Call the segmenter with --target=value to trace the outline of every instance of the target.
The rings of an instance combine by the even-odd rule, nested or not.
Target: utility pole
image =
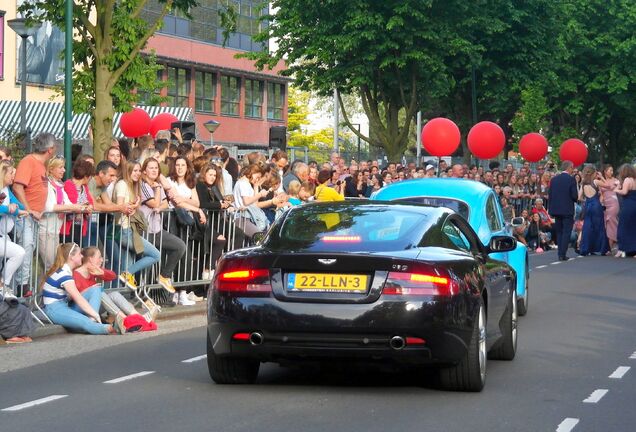
[[[64,115],[65,119],[64,128],[64,151],[66,166],[66,174],[71,173],[72,164],[71,155],[72,133],[72,93],[73,53],[73,0],[66,0],[65,17],[65,96]]]
[[[338,143],[339,135],[339,108],[338,91],[336,87],[334,90],[334,127],[333,125],[334,132],[334,136],[333,151],[339,154],[339,141]]]

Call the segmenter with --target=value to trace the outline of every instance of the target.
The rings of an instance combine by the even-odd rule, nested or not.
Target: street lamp
[[[210,135],[210,143],[211,147],[214,144],[213,139],[213,134],[218,127],[220,126],[220,122],[214,120],[210,120],[205,123],[204,122],[204,127],[209,131]]]
[[[31,154],[31,145],[30,130],[26,130],[26,90],[27,68],[27,38],[30,36],[35,35],[42,25],[38,22],[33,22],[27,23],[26,18],[17,18],[7,21],[8,26],[18,34],[22,38],[21,53],[21,68],[22,72],[21,77],[21,101],[20,130],[24,137],[27,143],[27,152]]]

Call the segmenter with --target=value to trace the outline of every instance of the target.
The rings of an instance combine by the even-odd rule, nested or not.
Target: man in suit
[[[566,261],[569,259],[566,254],[573,226],[574,206],[578,198],[578,194],[575,180],[572,174],[574,164],[570,161],[563,161],[561,167],[561,173],[553,177],[550,183],[549,190],[549,213],[555,218],[555,224],[556,240],[558,247],[558,256],[560,261]]]

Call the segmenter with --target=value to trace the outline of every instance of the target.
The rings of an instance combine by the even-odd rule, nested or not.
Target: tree
[[[410,126],[419,107],[421,94],[432,96],[446,93],[453,86],[453,79],[446,61],[449,57],[470,55],[472,48],[470,37],[476,24],[484,25],[471,17],[472,3],[459,0],[438,1],[432,0],[334,0],[310,2],[295,0],[273,0],[272,5],[277,15],[265,17],[271,24],[256,38],[262,42],[270,38],[278,39],[278,50],[272,55],[265,52],[244,55],[256,61],[257,67],[272,66],[282,59],[287,59],[289,67],[283,73],[294,78],[297,86],[304,90],[313,90],[324,96],[331,94],[336,87],[341,94],[357,94],[369,121],[371,131],[369,137],[359,134],[361,138],[376,146],[383,147],[390,159],[399,160],[407,145]],[[349,113],[343,110],[344,123],[352,129]]]
[[[153,92],[161,84],[157,82],[156,73],[159,67],[152,56],[142,56],[141,53],[148,40],[162,25],[164,16],[172,10],[180,11],[187,14],[189,8],[197,5],[197,0],[74,0],[73,25],[77,35],[73,48],[74,109],[79,112],[93,112],[94,155],[99,158],[110,143],[114,111],[128,111],[138,98],[133,89]],[[27,17],[50,21],[63,28],[65,19],[65,0],[34,0],[23,4],[20,9]],[[152,2],[160,4],[160,12],[151,19],[141,13]]]
[[[564,131],[571,131],[591,147],[591,158],[608,159],[613,165],[628,161],[636,154],[636,120],[633,114],[636,110],[636,74],[633,66],[636,60],[636,41],[633,37],[633,30],[636,26],[636,3],[629,0],[615,0],[608,2],[600,0],[573,0],[568,2],[565,25],[568,31],[563,34],[563,42],[568,49],[555,73],[556,78],[545,82],[545,92],[553,109],[551,120],[552,134],[564,136]]]
[[[545,132],[549,125],[550,108],[547,99],[543,93],[542,89],[536,86],[530,86],[521,92],[521,105],[514,117],[512,121],[513,139],[515,151],[518,151],[518,143],[522,136],[528,133],[535,132]]]

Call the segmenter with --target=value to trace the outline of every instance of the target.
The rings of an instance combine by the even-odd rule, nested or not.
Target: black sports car
[[[299,360],[355,359],[411,366],[433,366],[438,368],[442,387],[452,390],[480,391],[486,382],[486,357],[510,360],[515,357],[517,334],[515,272],[508,264],[488,258],[489,253],[513,250],[516,244],[512,237],[497,236],[485,247],[464,219],[450,209],[381,202],[311,203],[293,208],[275,222],[259,246],[227,253],[219,262],[208,296],[208,365],[211,378],[218,383],[250,383],[255,382],[261,362],[284,362]]]

